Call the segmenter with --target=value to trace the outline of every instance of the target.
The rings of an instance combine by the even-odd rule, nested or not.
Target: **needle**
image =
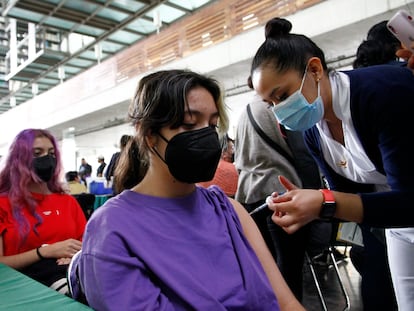
[[[250,212],[249,215],[252,215],[268,207],[267,203],[265,203],[261,205]]]
[[[249,215],[251,215],[255,214],[260,211],[268,207],[267,203],[265,203],[261,205],[250,212]],[[280,192],[282,193],[278,193],[278,195],[282,195],[286,192]]]

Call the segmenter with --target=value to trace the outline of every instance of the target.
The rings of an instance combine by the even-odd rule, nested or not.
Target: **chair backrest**
[[[88,305],[82,286],[79,279],[79,275],[78,264],[81,254],[82,250],[79,250],[72,258],[67,271],[67,281],[69,292],[70,297],[74,298],[73,299],[86,305]]]
[[[80,194],[76,194],[71,196],[75,197],[82,209],[85,215],[86,219],[89,219],[93,212],[94,211],[95,195],[90,193],[84,193]]]

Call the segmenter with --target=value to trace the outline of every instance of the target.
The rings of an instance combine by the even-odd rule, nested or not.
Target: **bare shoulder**
[[[229,200],[232,204],[234,208],[237,213],[238,214],[242,213],[243,214],[247,214],[247,212],[242,204],[235,200],[236,199],[230,198],[229,199]]]
[[[233,206],[236,212],[243,227],[249,226],[254,222],[243,205],[234,199],[230,198],[229,199]]]

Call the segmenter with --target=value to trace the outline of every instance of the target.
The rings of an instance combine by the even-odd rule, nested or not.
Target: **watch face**
[[[319,189],[322,193],[324,198],[324,202],[323,202],[319,217],[324,220],[332,220],[336,210],[336,204],[334,196],[332,192],[328,189]]]
[[[322,204],[322,208],[319,216],[320,216],[321,219],[327,220],[331,220],[333,217],[335,213],[336,209],[336,203],[334,202],[325,202]]]

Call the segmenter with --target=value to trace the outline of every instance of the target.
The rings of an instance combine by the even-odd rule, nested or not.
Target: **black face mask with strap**
[[[160,134],[158,134],[167,144],[164,160],[155,148],[154,151],[167,165],[171,174],[179,181],[187,183],[195,183],[212,180],[218,165],[221,155],[221,148],[217,132],[211,127],[207,127],[201,129],[179,133],[170,139],[169,141]]]
[[[33,158],[33,167],[37,176],[45,182],[49,182],[52,177],[55,171],[56,165],[56,159],[54,156],[50,155],[45,155],[47,156]]]

